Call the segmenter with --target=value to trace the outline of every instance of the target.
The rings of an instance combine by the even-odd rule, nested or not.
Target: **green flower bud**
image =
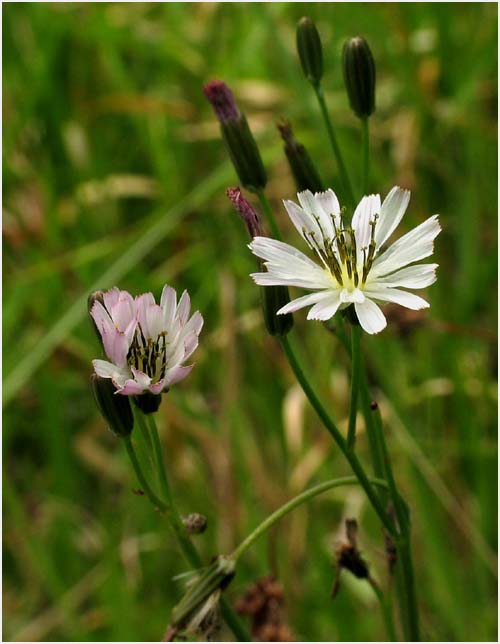
[[[92,373],[91,380],[91,386],[96,404],[100,412],[109,425],[110,430],[116,435],[123,437],[130,435],[134,425],[134,420],[129,398],[128,396],[117,394],[115,387],[110,378],[104,378]]]
[[[343,49],[343,74],[351,108],[359,118],[367,118],[375,111],[375,96],[376,72],[374,60],[370,49],[366,40],[360,37],[354,37],[345,43]]]
[[[244,114],[239,111],[231,91],[227,85],[221,81],[213,80],[204,87],[205,95],[211,104],[220,123],[222,135],[234,167],[243,186],[248,189],[255,192],[264,188],[267,182],[267,175],[256,143]]]
[[[291,312],[284,315],[277,315],[276,312],[281,308],[290,302],[288,287],[281,285],[275,286],[261,286],[261,297],[264,321],[268,332],[273,336],[285,336],[292,329],[294,321]]]
[[[308,189],[314,193],[323,191],[324,189],[322,182],[309,154],[305,147],[294,138],[292,128],[289,122],[283,120],[278,123],[277,127],[285,144],[284,148],[296,185],[298,193]]]
[[[321,42],[319,34],[313,21],[309,17],[304,17],[298,22],[296,36],[297,48],[304,73],[306,77],[315,87],[319,86],[323,73],[323,59]]]

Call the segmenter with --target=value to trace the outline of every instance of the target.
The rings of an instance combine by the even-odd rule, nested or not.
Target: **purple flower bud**
[[[258,215],[252,206],[243,196],[239,187],[231,187],[226,190],[226,194],[231,201],[237,211],[244,221],[248,230],[250,237],[262,236],[262,226]]]
[[[204,86],[203,90],[205,95],[212,106],[217,117],[221,123],[225,123],[228,121],[238,119],[240,113],[237,106],[233,95],[230,89],[223,81],[217,80],[213,80]]]

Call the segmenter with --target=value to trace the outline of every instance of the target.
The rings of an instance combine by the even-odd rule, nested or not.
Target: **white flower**
[[[437,264],[413,264],[433,254],[433,240],[441,230],[437,214],[428,219],[381,252],[381,248],[399,224],[406,210],[410,197],[409,191],[394,186],[382,204],[378,194],[364,197],[356,208],[349,227],[347,227],[335,193],[331,189],[314,195],[308,190],[297,194],[300,206],[291,201],[283,202],[293,224],[311,249],[318,255],[321,264],[315,263],[300,251],[288,244],[272,239],[258,236],[254,238],[249,247],[255,255],[264,260],[268,272],[251,274],[258,285],[284,285],[301,287],[315,292],[294,300],[278,310],[277,314],[285,314],[313,304],[306,318],[327,321],[339,310],[353,304],[360,324],[366,332],[372,334],[380,332],[387,324],[385,317],[376,302],[393,302],[411,309],[427,308],[429,304],[422,298],[399,288],[416,289],[427,287],[435,281]]]
[[[189,374],[193,365],[183,366],[183,362],[189,358],[198,346],[198,337],[203,325],[202,315],[197,311],[189,320],[190,300],[188,293],[184,291],[178,304],[175,290],[165,284],[159,306],[150,292],[133,298],[130,294],[115,287],[102,295],[103,303],[97,300],[93,304],[91,314],[101,335],[105,352],[110,361],[95,359],[93,364],[96,375],[106,378],[111,378],[119,393],[125,395],[139,395],[147,391],[157,395]]]

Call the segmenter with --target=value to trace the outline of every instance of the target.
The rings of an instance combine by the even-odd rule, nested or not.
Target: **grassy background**
[[[444,229],[435,246],[440,279],[427,293],[433,307],[418,325],[396,317],[382,335],[363,340],[372,379],[378,385],[395,472],[413,511],[415,562],[424,636],[428,640],[491,640],[496,638],[496,461],[497,11],[495,4],[248,4],[97,4],[35,3],[3,5],[4,371],[4,613],[4,640],[159,640],[183,586],[172,577],[186,569],[160,518],[132,489],[136,485],[118,441],[106,429],[91,400],[87,381],[98,347],[86,317],[86,295],[94,287],[160,292],[164,282],[189,290],[206,321],[193,375],[163,399],[159,420],[176,496],[183,512],[198,511],[208,515],[210,529],[196,540],[205,557],[228,551],[271,510],[307,485],[347,473],[346,466],[298,390],[278,345],[262,329],[258,291],[247,276],[254,266],[243,227],[225,199],[224,188],[235,183],[211,110],[200,89],[213,76],[226,80],[233,88],[254,129],[270,172],[269,191],[286,239],[296,240],[278,200],[293,197],[294,188],[274,125],[277,116],[288,116],[320,167],[326,183],[335,186],[336,171],[312,94],[300,71],[294,47],[296,22],[305,12],[316,20],[324,41],[326,96],[354,183],[360,185],[360,132],[343,90],[339,58],[343,39],[360,33],[369,39],[377,64],[377,111],[372,120],[372,189],[385,194],[397,182],[414,191],[402,231],[439,211]],[[247,554],[227,595],[234,600],[257,578],[273,570],[285,586],[289,623],[298,640],[377,640],[386,637],[375,600],[364,583],[344,576],[342,592],[332,603],[333,553],[345,515],[359,517],[361,546],[377,577],[384,580],[383,542],[377,523],[359,490],[328,493],[294,514]],[[346,426],[348,360],[336,338],[298,313],[294,332],[309,372],[338,422]],[[366,457],[366,439],[361,433],[358,449]]]

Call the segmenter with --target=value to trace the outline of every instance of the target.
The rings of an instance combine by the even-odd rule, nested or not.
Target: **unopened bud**
[[[100,412],[109,425],[110,430],[117,436],[125,437],[129,435],[132,431],[134,424],[133,414],[128,396],[117,394],[115,387],[110,378],[104,378],[92,373],[91,380],[91,386],[95,401]]]
[[[275,285],[271,286],[261,286],[261,295],[263,314],[266,328],[270,335],[275,336],[285,336],[292,329],[294,321],[291,313],[280,315],[276,314],[278,310],[290,302],[288,287],[283,285]]]
[[[186,530],[190,534],[200,534],[206,531],[207,525],[207,519],[205,516],[198,513],[192,513],[182,518],[182,521]]]
[[[296,36],[297,48],[304,73],[306,77],[315,87],[319,87],[323,72],[323,61],[321,40],[315,24],[309,17],[304,17],[298,22]]]
[[[291,313],[283,315],[276,315],[276,312],[290,301],[288,289],[286,286],[261,286],[261,300],[264,320],[266,328],[270,335],[275,336],[283,336],[287,334],[293,326],[293,316]],[[227,189],[226,194],[229,198],[244,221],[251,238],[263,235],[260,219],[257,213],[250,203],[244,197],[238,187]]]
[[[292,128],[289,122],[282,120],[276,125],[285,144],[284,149],[286,155],[295,181],[298,192],[309,190],[313,192],[322,192],[324,189],[322,182],[309,154],[305,147],[294,138]]]
[[[243,220],[251,238],[258,236],[262,236],[262,228],[259,216],[255,210],[242,194],[240,187],[231,187],[226,190],[226,194]]]
[[[370,49],[366,40],[360,37],[354,37],[345,43],[343,49],[343,74],[351,108],[359,118],[366,118],[370,116],[375,109],[375,96],[376,72],[374,60]]]
[[[241,113],[237,106],[232,93],[228,86],[222,81],[214,80],[205,85],[204,90],[205,95],[212,106],[221,126],[221,132],[234,167],[243,186],[249,190],[256,191],[263,189],[267,182],[267,176],[257,145],[248,125],[245,115]]]

